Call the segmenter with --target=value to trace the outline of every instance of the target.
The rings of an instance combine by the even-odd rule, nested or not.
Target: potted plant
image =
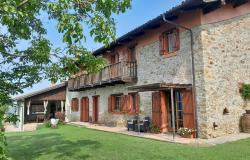
[[[194,133],[197,131],[194,129],[181,127],[181,128],[178,129],[177,133],[181,136],[185,138],[194,138]]]

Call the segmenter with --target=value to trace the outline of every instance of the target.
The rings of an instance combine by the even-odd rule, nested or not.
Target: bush
[[[179,128],[177,132],[179,135],[183,136],[187,135],[191,135],[197,131],[195,129],[187,128],[181,127],[183,128]]]
[[[161,132],[160,128],[155,125],[151,125],[149,129],[151,133],[156,133],[156,134]]]
[[[240,92],[243,99],[246,100],[248,100],[246,99],[250,100],[250,84],[242,84],[240,88]]]

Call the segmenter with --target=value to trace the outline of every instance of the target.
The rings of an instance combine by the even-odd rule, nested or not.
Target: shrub
[[[181,127],[181,128],[178,129],[177,133],[182,136],[186,135],[190,135],[196,132],[196,130],[194,129]]]
[[[149,129],[151,133],[160,133],[161,132],[160,128],[155,125],[151,125]]]
[[[246,100],[248,100],[246,99],[250,100],[250,84],[242,84],[240,88],[240,92],[243,99]]]

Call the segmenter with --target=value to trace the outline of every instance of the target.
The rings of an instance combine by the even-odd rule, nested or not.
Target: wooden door
[[[193,129],[197,128],[195,126],[195,117],[193,103],[192,91],[190,90],[184,90],[181,92],[182,96],[183,112],[183,126],[187,128],[191,128]]]
[[[83,97],[81,100],[81,121],[84,122],[88,122],[89,120],[89,101],[88,97]]]
[[[99,96],[94,96],[92,97],[93,101],[92,116],[92,121],[93,123],[97,123],[98,121],[99,107]]]
[[[153,92],[152,95],[152,122],[154,126],[158,127],[161,131],[162,132],[166,132],[167,130],[167,111],[166,106],[167,108],[166,97],[165,92],[161,91],[159,92]]]

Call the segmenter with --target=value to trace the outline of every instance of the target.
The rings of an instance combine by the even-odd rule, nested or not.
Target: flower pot
[[[49,121],[51,121],[51,126],[52,128],[56,128],[59,121],[59,119],[55,119],[53,118]]]
[[[250,110],[246,110],[246,114],[250,114]]]
[[[244,114],[243,115],[241,121],[242,131],[245,133],[250,133],[250,114],[246,113]]]
[[[180,135],[184,138],[194,138],[194,135],[192,134],[186,134],[184,135]]]

